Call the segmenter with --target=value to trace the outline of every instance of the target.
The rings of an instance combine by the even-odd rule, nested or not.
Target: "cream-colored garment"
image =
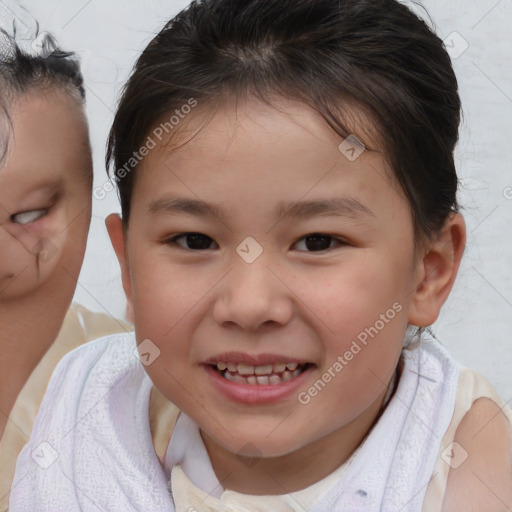
[[[131,326],[124,322],[114,319],[104,313],[95,313],[77,304],[72,304],[67,313],[60,331],[55,341],[43,357],[20,392],[11,412],[2,438],[0,442],[0,512],[7,511],[10,488],[14,474],[17,457],[31,435],[33,425],[47,386],[53,371],[62,357],[75,348],[89,341],[113,333],[133,330]]]
[[[171,485],[175,500],[176,512],[188,512],[193,509],[198,512],[237,511],[244,510],[248,512],[271,510],[278,512],[304,512],[313,506],[323,494],[327,492],[344,473],[353,458],[354,453],[342,466],[326,478],[307,488],[292,495],[264,496],[251,496],[224,490],[221,501],[207,494],[192,483],[179,465],[172,470]],[[450,467],[442,457],[444,450],[454,441],[456,430],[474,402],[480,398],[489,398],[499,406],[507,416],[512,427],[512,413],[487,380],[480,374],[467,368],[461,367],[453,416],[450,424],[443,438],[430,483],[423,503],[422,512],[439,512],[442,507]],[[180,411],[166,399],[154,388],[151,397],[150,409],[154,446],[159,457],[162,461]]]
[[[271,496],[255,496],[245,495],[229,490],[223,492],[220,500],[210,495],[190,482],[180,465],[173,467],[171,477],[171,484],[176,512],[216,512],[241,511],[240,504],[249,511],[270,510],[277,512],[303,512],[312,507],[321,496],[331,488],[342,476],[357,452],[357,449],[343,465],[322,480],[303,490],[285,495]],[[162,464],[180,411],[154,387],[151,393],[149,410],[151,431],[156,452]]]
[[[448,475],[450,470],[450,466],[442,457],[443,452],[454,442],[456,431],[461,422],[466,414],[470,409],[474,402],[480,398],[487,398],[496,403],[507,417],[512,428],[512,411],[504,402],[484,376],[465,367],[461,367],[458,385],[454,412],[452,420],[441,442],[441,448],[435,464],[433,474],[426,493],[422,508],[422,512],[440,512],[446,490]]]
[[[283,495],[275,495],[263,496],[247,495],[228,490],[224,491],[220,499],[211,496],[194,485],[185,474],[181,466],[175,466],[172,471],[171,480],[172,491],[176,512],[235,512],[239,512],[243,510],[249,512],[269,511],[276,512],[304,512],[308,510],[342,477],[356,452],[340,467],[321,481],[303,490]]]

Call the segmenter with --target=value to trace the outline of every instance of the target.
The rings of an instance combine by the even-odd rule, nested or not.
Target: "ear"
[[[123,287],[127,300],[127,312],[133,311],[132,295],[131,286],[131,281],[128,261],[126,249],[126,235],[122,223],[121,217],[117,214],[110,214],[105,221],[106,227],[113,247],[120,265]]]
[[[453,286],[460,264],[466,241],[466,232],[464,219],[459,213],[452,213],[440,232],[428,244],[423,250],[423,255],[418,262],[418,284],[413,292],[411,304],[409,311],[409,324],[424,327],[432,325],[438,317],[442,306],[446,300]]]

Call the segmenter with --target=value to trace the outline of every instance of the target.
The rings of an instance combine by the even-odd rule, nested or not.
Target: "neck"
[[[3,434],[9,415],[20,392],[33,371],[56,338],[61,327],[69,302],[67,297],[54,300],[43,300],[39,297],[31,296],[11,302],[0,302],[0,352],[2,356],[0,360],[0,374],[2,378],[0,385],[0,439]]]
[[[241,457],[222,448],[202,431],[202,436],[209,454],[216,475],[223,488],[246,494],[259,495],[279,495],[302,490],[316,483],[329,475],[344,463],[360,445],[379,417],[388,386],[362,414],[350,423],[321,439],[287,455],[271,458],[252,459]]]

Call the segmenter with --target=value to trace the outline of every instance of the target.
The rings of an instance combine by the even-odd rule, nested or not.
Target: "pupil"
[[[324,250],[329,248],[330,244],[330,236],[322,235],[311,235],[306,238],[306,247],[310,250]]]
[[[187,237],[187,244],[190,249],[206,249],[210,246],[209,238],[204,235],[196,234],[188,234]]]

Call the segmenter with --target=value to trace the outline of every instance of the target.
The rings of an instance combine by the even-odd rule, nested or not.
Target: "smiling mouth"
[[[251,365],[220,362],[211,365],[211,367],[224,378],[233,383],[257,386],[270,385],[278,385],[288,381],[298,376],[302,373],[307,370],[310,365],[309,363],[299,364],[294,362],[290,363],[277,363],[257,366]]]

